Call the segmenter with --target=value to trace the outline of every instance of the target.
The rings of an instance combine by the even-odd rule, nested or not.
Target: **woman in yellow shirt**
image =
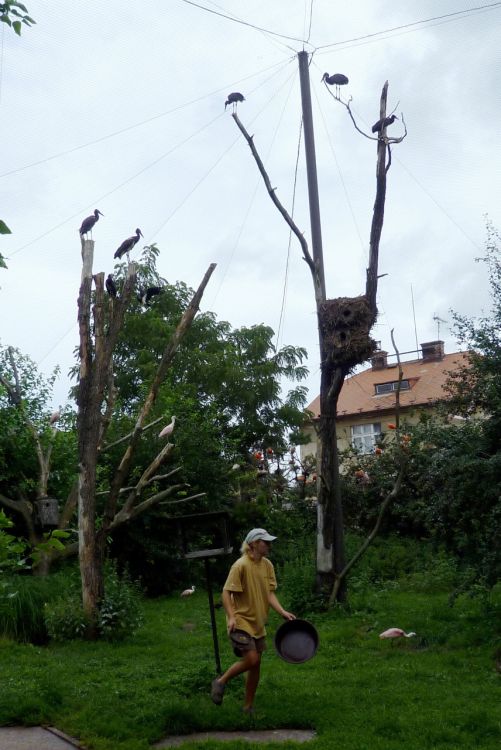
[[[261,656],[266,647],[266,623],[270,606],[279,614],[287,620],[296,619],[293,614],[284,610],[277,598],[275,592],[277,585],[273,565],[267,558],[271,548],[271,544],[276,538],[263,529],[257,527],[248,533],[242,546],[242,555],[232,566],[223,589],[222,600],[226,615],[228,633],[236,654],[243,658],[231,666],[224,674],[212,681],[211,696],[214,703],[218,705],[222,703],[225,687],[229,680],[241,673],[247,672],[244,712],[251,713],[260,675]]]

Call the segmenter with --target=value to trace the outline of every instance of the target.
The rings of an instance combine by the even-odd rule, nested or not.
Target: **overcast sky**
[[[279,343],[303,346],[308,350],[310,401],[319,393],[319,368],[314,294],[310,275],[294,237],[289,245],[289,229],[271,203],[248,148],[224,104],[227,93],[240,90],[247,100],[239,106],[239,117],[252,134],[281,200],[291,211],[301,113],[296,54],[309,36],[310,65],[327,291],[328,298],[363,294],[375,187],[375,144],[355,132],[345,109],[333,100],[321,82],[322,73],[342,72],[351,79],[342,96],[349,96],[360,125],[368,131],[378,117],[381,88],[389,80],[389,109],[404,114],[409,136],[393,150],[380,255],[379,317],[373,336],[391,351],[390,328],[402,352],[417,347],[411,293],[413,288],[418,342],[437,338],[437,316],[449,322],[439,324],[448,352],[458,349],[449,329],[451,308],[472,316],[488,306],[485,268],[473,260],[483,253],[486,214],[501,227],[500,42],[501,2],[480,10],[465,0],[378,1],[292,0],[199,0],[212,14],[180,0],[27,1],[28,10],[38,23],[19,38],[2,23],[0,98],[2,217],[14,233],[0,240],[9,271],[0,270],[0,340],[29,354],[45,373],[62,366],[54,403],[64,402],[68,388],[67,374],[77,342],[76,305],[81,269],[79,225],[97,207],[105,215],[95,227],[95,271],[112,272],[114,249],[139,226],[146,244],[157,243],[161,251],[158,270],[170,282],[181,280],[196,288],[210,262],[218,263],[201,305],[235,327],[263,323],[280,332]],[[310,241],[304,154],[301,150],[297,176],[294,219]],[[222,13],[275,33],[268,33],[215,15]],[[389,133],[400,136],[403,127],[396,121]],[[429,21],[461,10],[466,13]]]

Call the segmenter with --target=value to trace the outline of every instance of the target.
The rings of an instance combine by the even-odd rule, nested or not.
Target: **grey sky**
[[[66,375],[77,340],[76,304],[81,268],[78,226],[97,207],[105,214],[95,229],[95,271],[112,272],[114,249],[139,226],[147,243],[156,242],[161,250],[159,272],[169,280],[198,285],[210,261],[219,264],[201,305],[236,326],[265,323],[278,330],[287,263],[288,229],[269,199],[247,146],[223,104],[229,91],[239,90],[247,97],[238,114],[252,134],[282,201],[291,208],[300,114],[296,51],[303,45],[240,25],[176,0],[52,2],[27,3],[37,25],[18,38],[4,27],[0,98],[2,215],[14,233],[0,242],[10,270],[0,272],[0,336],[2,343],[17,346],[48,371],[58,362],[63,369],[54,400],[61,404],[67,392]],[[389,348],[391,327],[401,350],[416,348],[410,289],[413,285],[419,342],[437,338],[436,314],[450,321],[449,308],[476,315],[487,305],[485,269],[473,260],[483,252],[486,214],[500,226],[500,45],[501,7],[493,8],[317,50],[310,64],[328,297],[363,293],[375,184],[375,144],[356,133],[344,109],[329,96],[320,80],[324,71],[345,73],[351,80],[342,95],[352,95],[354,112],[367,131],[377,118],[382,84],[389,79],[389,108],[404,113],[409,135],[393,152],[380,257],[380,269],[379,320],[373,335]],[[477,6],[464,0],[391,3],[373,0],[344,3],[327,0],[222,0],[219,4],[204,0],[199,4],[289,36],[305,39],[312,7],[311,49]],[[291,243],[286,299],[280,343],[307,347],[311,400],[318,393],[319,373],[314,296],[309,273],[294,237]],[[295,218],[309,241],[304,155],[300,153]],[[446,325],[441,325],[448,352],[456,348]],[[402,133],[398,121],[390,132]]]

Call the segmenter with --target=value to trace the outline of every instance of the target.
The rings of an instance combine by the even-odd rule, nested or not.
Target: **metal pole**
[[[309,199],[310,219],[313,257],[322,294],[322,300],[326,299],[325,279],[324,270],[318,187],[314,137],[308,62],[308,54],[305,50],[298,53],[300,83],[301,93],[307,175]]]
[[[212,630],[216,668],[216,672],[219,676],[222,673],[219,650],[217,632],[217,628],[215,616],[215,611],[212,590],[210,571],[210,562],[209,558],[205,558],[205,564],[206,580],[209,603]]]

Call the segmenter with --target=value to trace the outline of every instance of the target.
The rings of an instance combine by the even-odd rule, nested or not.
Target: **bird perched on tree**
[[[378,120],[372,127],[372,132],[374,133],[383,131],[382,129],[392,124],[398,117],[393,114],[390,116],[386,117],[382,120]]]
[[[94,213],[90,216],[84,219],[80,228],[79,232],[81,236],[91,231],[98,220],[100,215],[105,216],[97,209],[95,209]]]
[[[176,420],[176,416],[173,416],[171,422],[161,430],[158,436],[160,438],[167,437],[171,435],[174,430]]]
[[[54,425],[60,418],[61,414],[59,410],[54,412],[53,412],[50,418],[49,423],[50,425]]]
[[[182,597],[187,597],[192,595],[195,591],[195,586],[193,585],[192,587],[184,590],[180,595]]]
[[[411,632],[407,633],[403,630],[399,628],[391,628],[382,632],[379,636],[380,639],[393,639],[403,637],[410,638],[416,636],[416,632]]]
[[[343,74],[338,73],[330,75],[325,72],[321,80],[327,84],[335,86],[336,97],[339,97],[340,92],[339,87],[343,85],[348,85],[349,81],[348,77]]]
[[[227,99],[225,103],[225,111],[228,104],[233,104],[233,112],[235,112],[237,104],[241,102],[245,101],[245,97],[241,93],[237,92],[234,92],[229,94]]]
[[[117,297],[117,288],[112,276],[111,272],[107,278],[105,283],[106,289],[109,295],[115,298]]]
[[[141,237],[143,236],[141,230],[137,227],[135,235],[126,239],[114,253],[114,259],[120,259],[126,253],[129,261],[129,254]]]
[[[163,293],[164,289],[159,286],[152,286],[143,291],[144,290],[140,290],[137,295],[138,300],[147,307],[152,297]]]

